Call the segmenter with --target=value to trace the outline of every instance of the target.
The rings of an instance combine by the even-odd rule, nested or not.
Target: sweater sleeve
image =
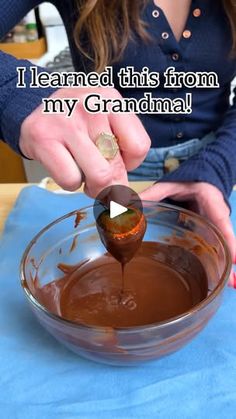
[[[42,98],[50,96],[56,90],[49,88],[44,89],[40,88],[32,89],[29,86],[31,78],[29,67],[33,64],[24,60],[18,60],[11,56],[0,51],[0,136],[7,144],[17,152],[20,152],[18,144],[20,135],[21,126],[25,118],[31,114],[42,102]],[[19,89],[16,87],[18,79],[16,68],[18,66],[26,67],[25,80],[27,87]]]
[[[207,182],[217,187],[223,194],[226,201],[228,203],[228,198],[236,181],[236,87],[234,90],[234,98],[233,103],[229,108],[224,117],[222,124],[215,132],[216,140],[203,148],[196,154],[180,165],[178,169],[164,176],[161,180],[163,182]]]
[[[56,89],[31,89],[28,87],[24,89],[17,89],[17,74],[16,67],[21,66],[26,67],[25,83],[29,86],[30,78],[29,68],[31,63],[24,60],[18,60],[11,56],[0,51],[0,138],[10,145],[15,151],[19,152],[18,142],[20,134],[20,130],[23,120],[37,107],[41,104],[42,98],[50,96]],[[1,0],[0,25],[0,39],[4,37],[27,13],[38,5],[44,0]]]
[[[44,1],[42,0],[1,0],[0,5],[0,40],[18,23],[22,20],[27,13]]]

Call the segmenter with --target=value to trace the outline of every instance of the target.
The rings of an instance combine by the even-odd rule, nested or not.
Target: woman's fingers
[[[202,200],[203,201],[202,208],[200,212],[210,220],[222,233],[228,245],[231,255],[232,261],[234,261],[236,257],[236,240],[232,224],[230,218],[230,213],[229,208],[225,202],[222,193],[218,189],[211,185],[209,185],[208,192],[206,191]]]
[[[94,178],[90,177],[87,170],[84,172],[85,178],[85,193],[92,197],[96,197],[99,193],[103,189],[111,185],[128,185],[128,179],[126,170],[121,156],[119,152],[118,152],[114,159],[107,161],[109,169],[108,170],[108,176],[103,177],[98,180],[97,175],[99,173],[97,163],[96,165],[97,169],[96,170],[96,177]],[[104,176],[104,172],[103,175]]]
[[[140,194],[141,199],[146,200],[151,200],[160,201],[170,196],[172,199],[185,200],[191,200],[195,205],[201,215],[213,223],[222,233],[228,245],[233,263],[236,263],[236,240],[229,214],[229,209],[225,202],[222,194],[218,189],[211,185],[204,183],[193,184],[189,183],[157,183]],[[236,288],[236,274],[232,268],[229,280],[229,285]]]
[[[210,210],[210,215],[208,211],[207,215],[210,221],[215,225],[216,225],[223,235],[228,245],[233,263],[234,263],[236,255],[236,241],[231,221],[228,215],[223,216],[219,216],[221,208],[219,208],[219,213],[217,210],[216,214],[213,214],[213,211]],[[232,268],[229,279],[229,285],[233,287],[234,288],[236,288],[236,275],[233,269],[234,268]]]
[[[79,168],[76,164],[72,156],[65,146],[60,143],[54,143],[50,141],[47,146],[46,144],[38,150],[37,160],[41,162],[58,185],[67,190],[73,191],[80,187],[82,183],[82,174]]]
[[[233,277],[232,278],[233,282],[233,286],[236,290],[236,272],[233,272]]]
[[[224,237],[228,245],[233,263],[235,263],[236,255],[236,240],[229,214],[229,209],[224,201],[223,196],[222,198],[217,200],[217,202],[213,199],[209,198],[204,206],[204,212],[208,219],[220,230]],[[236,288],[236,274],[232,268],[229,279],[229,285]]]
[[[106,115],[102,114],[98,114],[95,119],[94,115],[92,115],[89,120],[88,130],[89,136],[95,144],[99,136],[103,133],[114,135],[110,126],[109,121]],[[128,180],[127,171],[122,157],[120,151],[118,151],[115,157],[107,161],[109,162],[110,168],[112,176],[112,184],[119,184],[128,186]],[[120,148],[120,144],[118,143],[118,144]]]
[[[96,146],[86,134],[83,134],[80,138],[70,139],[69,148],[70,146],[70,151],[73,156],[76,163],[79,166],[83,173],[85,178],[85,182],[89,191],[91,195],[95,197],[101,190],[108,186],[112,184],[112,171],[111,167],[109,163],[101,154]]]
[[[235,288],[236,290],[236,272],[234,272],[233,267],[230,274],[230,276],[228,284],[229,286]]]
[[[225,219],[224,220],[220,220],[220,222],[215,221],[215,224],[219,229],[222,233],[228,245],[231,254],[232,262],[235,258],[236,252],[236,242],[234,233],[232,225],[230,218],[225,217]],[[214,223],[214,218],[213,221]]]
[[[138,117],[133,114],[130,113],[126,114],[109,114],[109,121],[111,126],[111,130],[118,139],[122,157],[125,164],[125,166],[128,171],[133,170],[141,164],[145,158],[151,146],[151,142],[149,137],[146,131]]]
[[[178,193],[179,189],[177,185],[179,184],[175,183],[171,183],[167,182],[169,183],[157,183],[154,185],[150,187],[145,190],[140,194],[139,195],[142,200],[151,201],[156,201],[158,202],[166,198],[166,197],[170,197]]]
[[[105,159],[97,147],[96,142],[100,134],[104,132],[112,135],[111,129],[107,117],[104,115],[100,114],[95,116],[91,115],[82,131],[78,131],[78,135],[74,134],[74,138],[68,138],[68,146],[77,164],[81,169],[84,175],[85,181],[85,189],[86,193],[95,198],[101,190],[113,184],[123,184],[128,185],[127,171],[120,153],[118,152],[114,158],[110,160]]]
[[[53,98],[76,97],[80,100],[80,104],[76,108],[69,120],[62,115],[42,115],[42,105],[24,120],[22,125],[19,145],[22,151],[26,156],[40,161],[59,184],[67,189],[72,190],[81,185],[82,173],[87,188],[92,196],[96,196],[102,189],[113,184],[128,185],[127,171],[137,167],[143,161],[150,147],[150,140],[145,130],[137,116],[124,114],[89,114],[81,105],[85,97],[95,89],[86,88],[82,89],[61,89],[52,95]],[[103,157],[95,145],[96,137],[103,131],[113,133],[118,139],[120,151],[112,160],[108,161]],[[99,88],[94,91],[105,97],[121,97],[115,89]]]

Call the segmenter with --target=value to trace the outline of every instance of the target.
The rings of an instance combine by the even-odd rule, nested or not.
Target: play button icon
[[[113,185],[102,190],[98,195],[95,200],[93,208],[94,215],[96,222],[101,214],[105,209],[107,211],[107,215],[109,215],[110,219],[117,223],[118,221],[122,222],[125,218],[121,218],[122,214],[128,213],[129,208],[136,209],[141,218],[143,210],[142,202],[137,193],[132,189],[126,186],[120,185]]]
[[[116,202],[112,201],[110,201],[110,218],[112,219],[128,211],[128,208],[123,206]]]
[[[137,193],[128,187],[120,185],[115,185],[104,189],[96,198],[93,209],[96,222],[97,229],[101,240],[109,253],[123,265],[130,261],[140,246],[146,230],[146,220],[143,211],[142,203]]]

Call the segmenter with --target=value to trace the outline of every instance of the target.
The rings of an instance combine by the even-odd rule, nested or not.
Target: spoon
[[[124,266],[127,263],[133,258],[141,244],[146,230],[146,219],[142,212],[137,208],[128,205],[126,212],[117,216],[111,220],[110,215],[110,211],[106,209],[101,213],[97,219],[97,227],[100,238],[109,253]]]

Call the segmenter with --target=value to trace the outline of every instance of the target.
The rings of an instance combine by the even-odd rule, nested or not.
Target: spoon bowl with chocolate
[[[223,237],[214,226],[199,216],[183,209],[165,204],[143,202],[143,215],[139,219],[139,237],[133,224],[135,215],[132,211],[125,216],[131,225],[131,234],[124,230],[122,237],[120,230],[113,226],[112,234],[101,240],[101,234],[93,215],[93,208],[89,207],[67,214],[44,228],[30,243],[23,256],[21,266],[21,282],[30,306],[41,324],[60,342],[81,356],[99,362],[116,365],[134,365],[170,354],[182,347],[201,331],[218,309],[230,273],[231,263],[229,251]],[[114,234],[118,234],[123,246],[128,243],[126,251],[116,258],[106,249],[112,249]],[[100,219],[100,229],[107,227],[106,218]],[[125,253],[126,259],[122,259]]]

